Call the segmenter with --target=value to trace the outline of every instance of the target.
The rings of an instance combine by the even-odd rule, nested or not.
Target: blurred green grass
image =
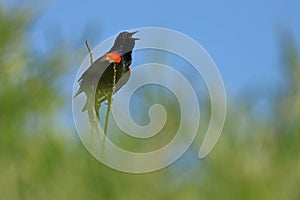
[[[286,83],[285,87],[272,97],[272,116],[264,116],[257,114],[250,115],[251,107],[247,101],[229,102],[229,109],[226,124],[220,140],[210,155],[205,159],[200,161],[196,158],[198,146],[201,141],[196,142],[191,148],[194,153],[194,163],[188,163],[176,171],[170,167],[156,172],[139,175],[121,173],[103,166],[90,155],[76,137],[66,138],[65,133],[58,131],[54,115],[67,104],[55,84],[67,71],[64,55],[70,53],[55,49],[47,58],[39,59],[30,51],[30,44],[26,43],[26,35],[31,18],[27,10],[16,10],[12,13],[0,8],[0,129],[0,199],[133,199],[256,199],[300,199],[300,93],[299,89],[300,81],[300,69],[299,54],[292,41],[283,42],[283,76]],[[170,129],[175,128],[168,124]]]

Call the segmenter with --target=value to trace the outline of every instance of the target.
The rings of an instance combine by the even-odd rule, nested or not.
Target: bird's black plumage
[[[79,89],[73,98],[82,93],[86,93],[87,99],[82,111],[83,112],[87,110],[95,109],[98,119],[99,117],[99,109],[101,104],[111,96],[112,92],[116,92],[128,81],[130,74],[130,66],[132,62],[132,52],[135,45],[135,41],[139,39],[131,37],[137,32],[128,33],[130,32],[121,32],[117,37],[111,49],[107,53],[96,60],[82,75],[77,82],[81,85]],[[113,91],[113,85],[114,81],[116,85]],[[114,69],[116,70],[115,79],[114,78]]]

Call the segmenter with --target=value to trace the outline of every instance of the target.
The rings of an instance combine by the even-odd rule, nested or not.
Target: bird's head
[[[127,53],[132,51],[135,45],[135,41],[140,39],[138,38],[134,38],[133,35],[139,31],[134,31],[136,32],[121,32],[117,37],[111,50],[118,51],[123,54]]]

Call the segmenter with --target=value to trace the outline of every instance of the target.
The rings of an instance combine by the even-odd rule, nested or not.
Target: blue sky
[[[300,5],[299,1],[286,1],[256,0],[240,1],[236,0],[218,1],[161,1],[157,0],[147,1],[130,1],[62,0],[44,1],[40,2],[32,1],[4,0],[9,4],[21,3],[31,5],[38,11],[38,19],[31,28],[30,38],[34,41],[34,45],[42,52],[47,52],[51,42],[49,35],[57,33],[67,39],[69,44],[79,45],[83,48],[84,39],[89,39],[92,44],[96,45],[105,39],[123,30],[140,27],[155,26],[174,29],[188,35],[200,43],[209,53],[219,68],[229,94],[234,94],[248,87],[259,87],[263,85],[267,88],[273,86],[280,81],[280,36],[282,32],[290,31],[299,45],[300,39],[299,9]]]
[[[156,26],[174,29],[188,35],[200,43],[208,52],[216,63],[224,79],[228,92],[233,94],[247,87],[258,86],[263,83],[267,88],[280,80],[280,33],[289,30],[299,44],[300,28],[299,24],[300,14],[298,10],[300,6],[299,1],[261,1],[257,0],[245,1],[183,1],[124,1],[68,0],[57,0],[38,4],[41,9],[38,21],[33,26],[32,36],[41,50],[47,49],[47,31],[53,27],[70,42],[78,43],[88,37],[94,45],[122,30],[148,26]]]

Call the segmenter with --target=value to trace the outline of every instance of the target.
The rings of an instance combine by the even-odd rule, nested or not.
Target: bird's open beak
[[[132,36],[138,32],[139,31],[135,31],[130,33],[131,35]],[[135,40],[141,40],[138,38],[131,38]]]

